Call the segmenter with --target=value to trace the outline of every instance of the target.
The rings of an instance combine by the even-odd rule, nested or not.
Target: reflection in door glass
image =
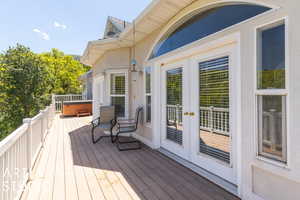
[[[176,68],[178,69],[168,70],[166,76],[167,99],[166,112],[166,120],[167,124],[166,133],[166,138],[178,144],[182,145],[182,134],[183,130],[182,125],[182,68]]]
[[[199,77],[200,99],[200,134],[200,152],[225,162],[230,163],[230,148],[229,125],[229,72],[228,70],[229,60],[228,56],[216,59],[207,61],[199,63]]]

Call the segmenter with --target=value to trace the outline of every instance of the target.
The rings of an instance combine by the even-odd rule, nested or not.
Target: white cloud
[[[50,39],[49,35],[45,32],[42,31],[38,29],[33,29],[33,32],[39,33],[37,34],[42,37],[42,39],[46,40],[50,40]]]
[[[67,26],[56,21],[55,21],[53,25],[55,26],[53,27],[64,29],[68,28],[67,27]]]

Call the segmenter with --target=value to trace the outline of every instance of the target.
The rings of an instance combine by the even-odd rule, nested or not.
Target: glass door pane
[[[200,96],[199,125],[200,145],[199,150],[200,152],[210,156],[227,163],[230,163],[230,151],[229,118],[229,56],[211,60],[199,63],[199,80]]]
[[[123,96],[115,96],[111,97],[111,105],[114,105],[115,107],[115,115],[118,117],[125,117],[125,97]]]
[[[167,102],[166,107],[166,139],[167,139],[176,143],[180,145],[182,145],[183,139],[183,134],[182,136],[183,131],[182,124],[182,93],[183,69],[181,68],[175,68],[177,69],[168,70],[166,73],[166,90],[167,88],[166,97]]]

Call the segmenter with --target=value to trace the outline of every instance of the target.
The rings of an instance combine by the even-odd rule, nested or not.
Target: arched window
[[[271,9],[263,6],[248,4],[236,4],[232,5],[225,5],[213,8],[197,14],[185,20],[180,24],[176,26],[166,34],[162,38],[156,45],[153,50],[150,59],[154,58],[176,49],[212,34],[238,23],[246,20],[264,12],[265,12]]]

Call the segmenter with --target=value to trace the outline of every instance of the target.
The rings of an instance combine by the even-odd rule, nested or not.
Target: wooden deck
[[[122,152],[119,152],[113,144],[106,138],[95,145],[91,144],[90,131],[90,127],[88,123],[91,119],[90,117],[74,118],[63,118],[61,119],[57,117],[50,133],[47,137],[45,145],[37,162],[30,181],[22,197],[23,200],[74,200],[78,199],[83,200],[99,200],[103,199],[110,200],[116,199],[123,200],[131,199],[135,200],[142,199],[156,199],[169,200],[173,199],[204,200],[237,200],[238,198],[230,194],[219,187],[156,151],[144,146],[142,150]]]

